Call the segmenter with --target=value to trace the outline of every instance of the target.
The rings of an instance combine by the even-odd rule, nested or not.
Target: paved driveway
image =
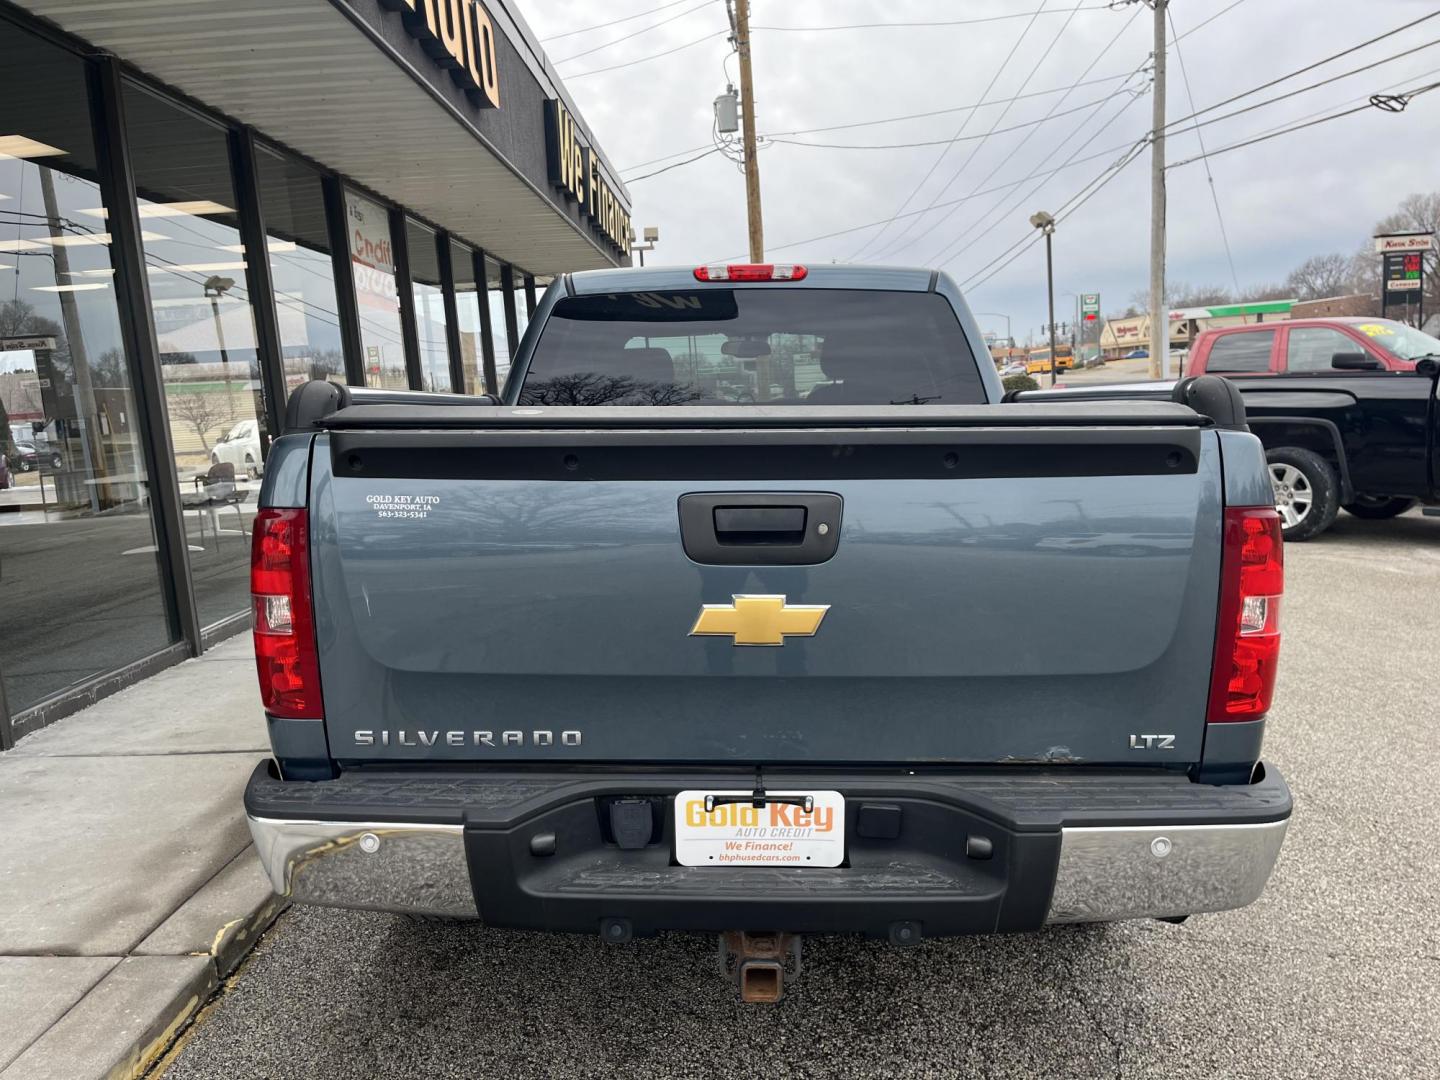
[[[613,949],[592,938],[566,938],[464,927],[416,927],[391,916],[310,910],[287,914],[171,1062],[169,1080],[216,1077],[847,1076],[955,1075],[1009,1077],[1431,1077],[1440,1075],[1440,845],[1440,757],[1440,521],[1412,515],[1391,523],[1362,523],[1343,514],[1331,534],[1287,551],[1286,651],[1267,751],[1292,782],[1298,809],[1277,873],[1261,902],[1241,912],[1193,918],[1183,925],[1139,923],[928,943],[910,952],[852,938],[807,940],[805,975],[779,1007],[742,1007],[718,976],[711,939],[673,936]]]

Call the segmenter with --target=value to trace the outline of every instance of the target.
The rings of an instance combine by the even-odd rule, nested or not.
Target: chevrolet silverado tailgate
[[[1200,758],[1214,637],[1222,513],[1220,441],[1188,408],[1160,403],[1100,402],[912,409],[430,409],[421,417],[380,406],[339,411],[313,443],[310,486],[312,571],[330,753],[343,762],[434,760],[740,763],[1117,762],[1182,765]],[[1131,735],[1172,736],[1140,750]]]

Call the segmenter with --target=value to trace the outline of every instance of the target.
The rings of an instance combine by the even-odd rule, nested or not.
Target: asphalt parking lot
[[[1195,917],[1180,926],[1150,922],[933,942],[905,951],[857,939],[808,939],[804,975],[779,1006],[742,1006],[717,972],[713,939],[673,936],[610,948],[595,938],[556,937],[461,926],[416,926],[386,915],[300,909],[284,915],[162,1068],[168,1080],[226,1077],[834,1076],[1129,1077],[1440,1077],[1440,935],[1435,894],[1440,887],[1440,765],[1434,747],[1440,712],[1440,520],[1412,514],[1392,522],[1364,522],[1342,515],[1331,533],[1287,550],[1286,645],[1266,752],[1293,786],[1297,809],[1276,875],[1259,903],[1239,912]]]

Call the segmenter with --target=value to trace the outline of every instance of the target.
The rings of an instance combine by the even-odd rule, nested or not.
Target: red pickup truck
[[[1253,324],[1204,331],[1196,338],[1187,361],[1186,375],[1217,374],[1227,377],[1296,373],[1332,373],[1336,371],[1414,371],[1416,360],[1435,351],[1435,339],[1400,322],[1370,317],[1342,317]]]

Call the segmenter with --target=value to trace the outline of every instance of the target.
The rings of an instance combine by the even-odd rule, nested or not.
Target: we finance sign
[[[545,101],[545,128],[549,179],[565,196],[578,202],[581,213],[619,250],[628,252],[631,232],[630,210],[603,177],[599,156],[586,142],[578,124],[563,102],[555,99]]]

